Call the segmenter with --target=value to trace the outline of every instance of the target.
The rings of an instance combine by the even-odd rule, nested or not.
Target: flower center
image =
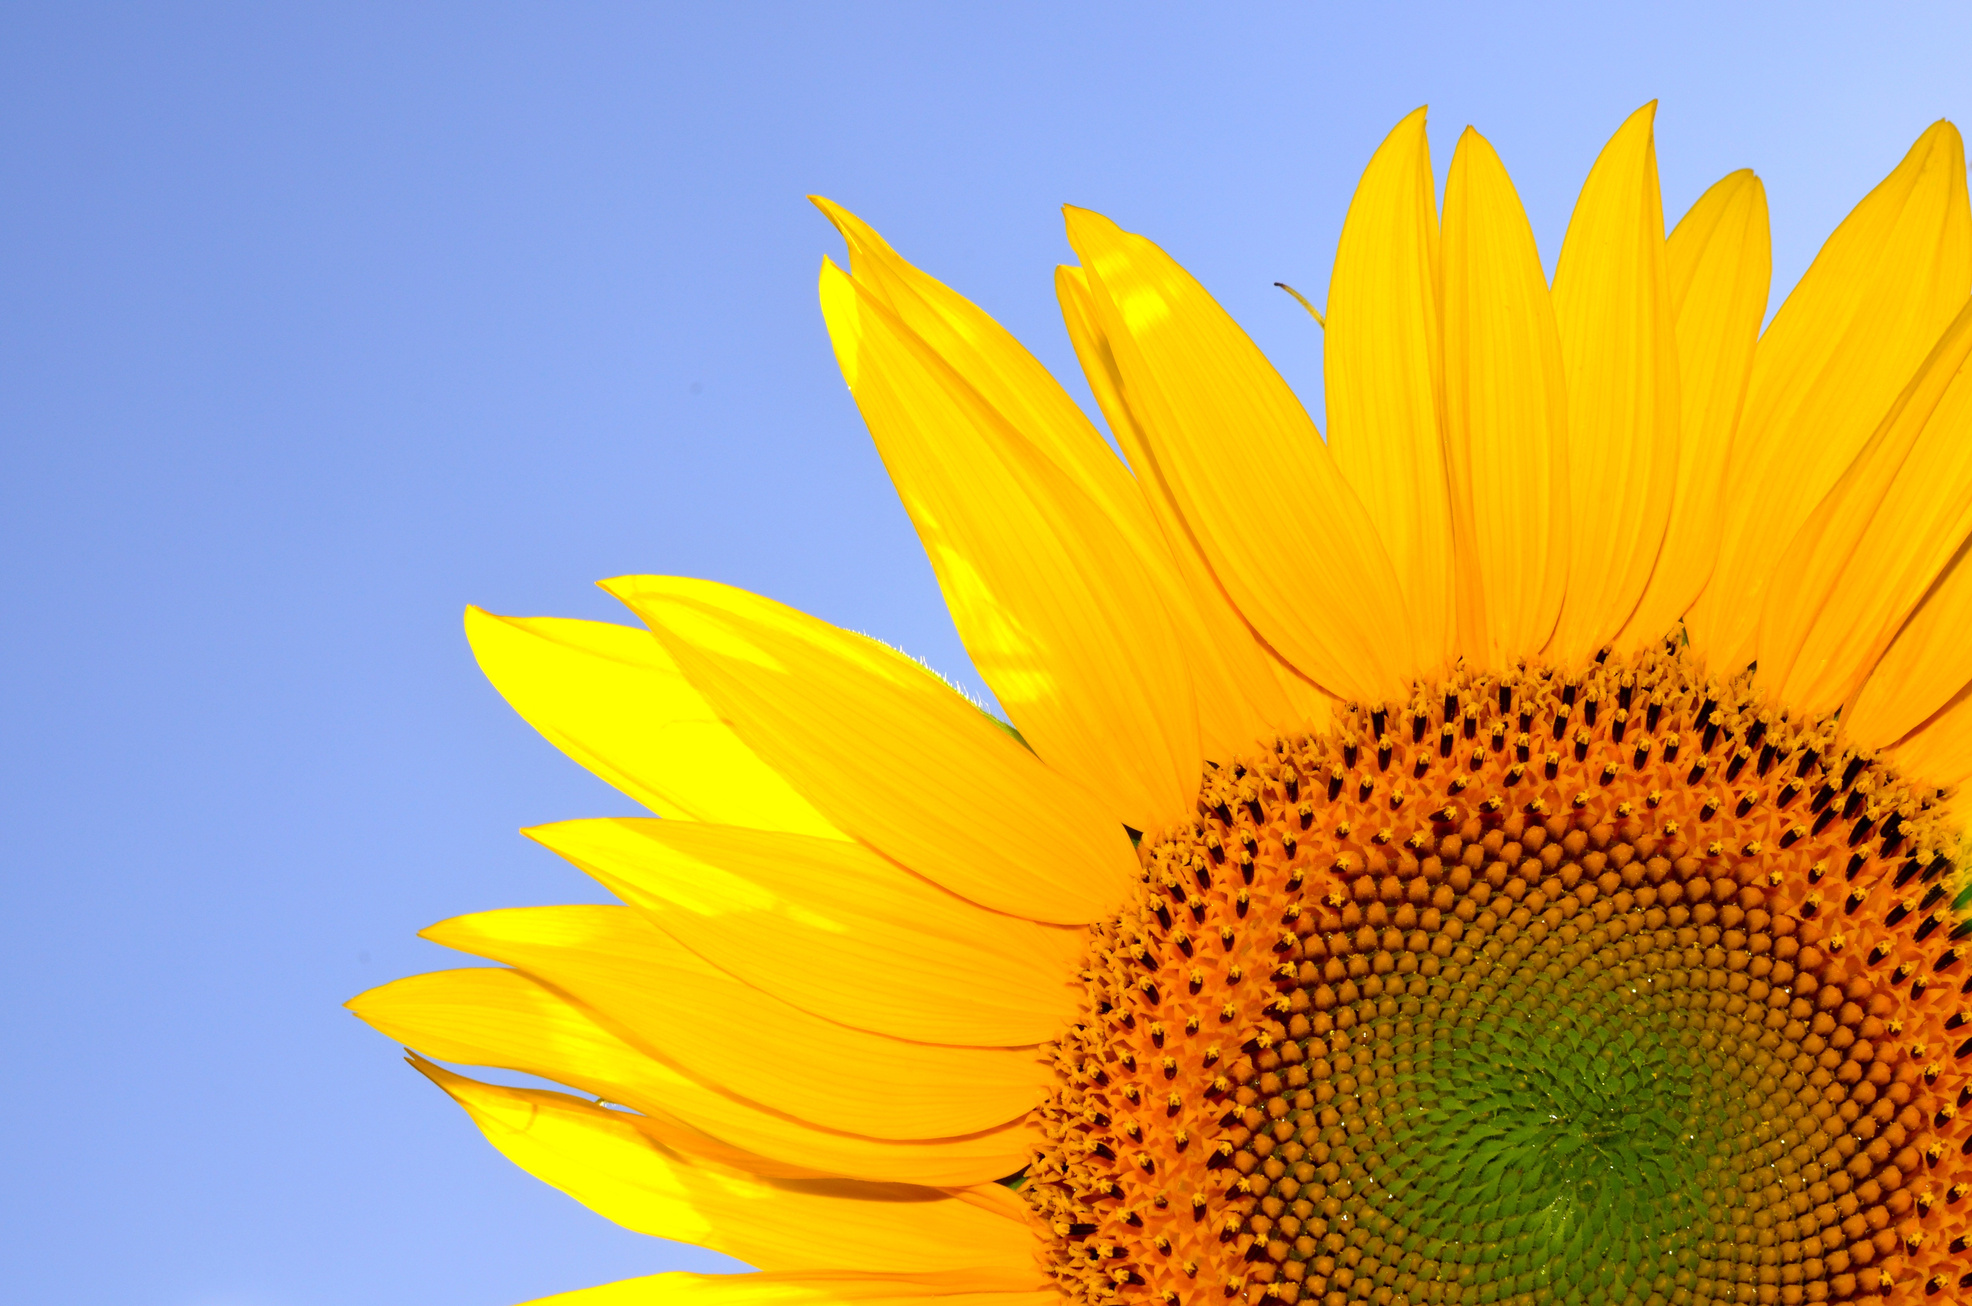
[[[1263,756],[1206,772],[1195,820],[1142,842],[1143,888],[1116,917],[1096,928],[1082,978],[1087,1006],[1056,1047],[1057,1082],[1023,1191],[1041,1222],[1047,1264],[1066,1295],[1080,1302],[1477,1302],[1800,1303],[1883,1293],[1921,1297],[1961,1285],[1972,1218],[1972,1047],[1957,832],[1944,821],[1940,794],[1906,785],[1873,757],[1842,747],[1831,721],[1794,721],[1757,700],[1745,678],[1720,686],[1667,648],[1565,674],[1538,667],[1423,686],[1403,708],[1350,709],[1329,734],[1280,740]]]

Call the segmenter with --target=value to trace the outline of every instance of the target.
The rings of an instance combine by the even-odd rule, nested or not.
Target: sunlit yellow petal
[[[618,1282],[535,1300],[526,1306],[837,1306],[842,1303],[881,1301],[887,1306],[1046,1306],[1061,1299],[1058,1290],[1027,1288],[1014,1271],[969,1270],[942,1274],[868,1276],[820,1272],[799,1272],[717,1275],[674,1272]]]
[[[1770,578],[1756,647],[1761,676],[1791,707],[1818,713],[1834,711],[1857,690],[1903,622],[1961,547],[1972,524],[1972,376],[1963,370],[1972,352],[1972,306],[1967,306],[1945,333],[1861,453],[1797,533]],[[1904,690],[1941,702],[1964,682],[1941,683],[1930,674]]]
[[[991,406],[1089,494],[1141,551],[1154,555],[1159,534],[1131,475],[1077,405],[1033,355],[979,307],[900,257],[868,224],[830,200],[810,197],[841,233],[850,249],[852,275]]]
[[[857,1030],[810,1015],[733,977],[676,944],[629,907],[584,906],[507,909],[455,918],[423,931],[434,942],[510,964],[574,998],[626,1041],[756,1104],[829,1129],[894,1140],[954,1137],[987,1130],[1017,1119],[1038,1101],[1047,1077],[1035,1050],[941,1046],[911,1042]]]
[[[1565,664],[1579,663],[1607,644],[1631,616],[1655,567],[1671,512],[1679,460],[1679,362],[1652,127],[1655,102],[1633,113],[1605,146],[1583,188],[1560,252],[1552,297],[1566,379],[1570,521],[1567,593],[1548,654]]]
[[[879,643],[729,586],[678,578],[636,577],[609,581],[606,586],[650,624],[697,685],[754,749],[837,826],[922,875],[983,906],[1055,923],[1080,924],[1112,912],[1138,874],[1126,831],[1071,774],[1052,771],[994,721],[920,665]]]
[[[752,1152],[702,1131],[660,1104],[668,1097],[691,1097],[675,1090],[685,1081],[679,1072],[636,1050],[594,1022],[571,1001],[520,972],[500,967],[479,967],[410,976],[365,992],[344,1005],[361,1019],[414,1051],[438,1060],[519,1071],[579,1089],[603,1102],[632,1108],[645,1135],[663,1147],[768,1178],[823,1178],[843,1176]]]
[[[1438,314],[1439,234],[1436,194],[1425,128],[1426,110],[1420,107],[1396,126],[1374,154],[1359,184],[1341,232],[1329,289],[1324,335],[1329,450],[1370,513],[1402,585],[1421,672],[1436,671],[1450,657],[1453,645],[1452,556],[1442,428],[1442,348]]]
[[[989,1046],[1035,1045],[1055,1036],[1076,1002],[1067,979],[1087,943],[1083,932],[985,911],[936,887],[859,844],[704,824],[625,819],[573,821],[535,828],[526,833],[598,877],[683,945],[729,973],[810,1013],[847,1025],[923,1042]]]
[[[1972,779],[1972,683],[1967,684],[1918,727],[1886,753],[1895,766],[1926,784],[1959,791]],[[1954,607],[1961,616],[1972,609],[1972,598],[1963,598]],[[1972,593],[1972,582],[1960,588]]]
[[[417,1066],[463,1106],[488,1139],[514,1163],[606,1217],[638,1232],[697,1243],[766,1270],[845,1269],[872,1271],[943,1271],[1031,1262],[1031,1236],[1017,1226],[934,1190],[848,1180],[766,1179],[663,1147],[644,1133],[639,1118],[559,1093],[489,1085],[420,1061]]]
[[[572,1001],[519,972],[494,966],[416,975],[369,991],[347,1004],[358,1016],[396,1041],[442,1061],[501,1068],[539,1076],[633,1108],[653,1121],[668,1116],[701,1136],[694,1148],[719,1156],[702,1139],[711,1138],[748,1157],[747,1169],[792,1177],[822,1172],[880,1181],[942,1186],[986,1183],[1017,1170],[1031,1153],[1033,1134],[1018,1125],[956,1139],[889,1141],[832,1131],[755,1106],[709,1086],[667,1062],[625,1042]]]
[[[517,712],[566,754],[627,795],[663,816],[843,838],[814,808],[741,742],[686,680],[660,642],[643,629],[561,618],[503,618],[472,606],[465,615],[466,631],[481,669]]]
[[[1275,733],[1314,726],[1327,719],[1325,705],[1310,715],[1302,688],[1313,689],[1265,647],[1221,587],[1149,453],[1142,426],[1124,398],[1112,351],[1097,319],[1083,270],[1065,265],[1056,269],[1056,289],[1065,325],[1089,385],[1122,449],[1142,471],[1139,483],[1146,506],[1155,517],[1180,578],[1182,594],[1170,601],[1192,673],[1202,742],[1211,757],[1227,758],[1246,747],[1249,741]]]
[[[1963,146],[1955,127],[1940,121],[1919,138],[1900,165],[1859,204],[1830,237],[1757,346],[1745,405],[1728,466],[1720,553],[1712,579],[1686,618],[1695,644],[1723,669],[1738,668],[1752,660],[1767,580],[1796,532],[1853,459],[1965,299],[1972,282],[1972,210],[1968,210]]]
[[[1306,720],[1300,708],[1284,700],[1270,669],[1275,660],[1253,645],[1243,618],[1234,613],[1170,509],[1168,495],[1140,483],[1041,364],[982,310],[902,259],[871,228],[835,203],[814,199],[850,244],[853,276],[881,296],[905,324],[1092,497],[1130,542],[1162,593],[1193,676],[1201,736],[1211,756],[1224,757],[1273,730],[1299,728]],[[1115,400],[1107,363],[1092,362],[1091,351],[1106,352],[1086,304],[1087,290],[1076,269],[1057,269],[1057,285],[1069,331],[1098,400],[1127,453],[1131,450],[1127,415]]]
[[[1722,516],[1720,496],[1727,462],[1742,405],[1771,281],[1771,250],[1764,186],[1750,170],[1741,170],[1712,185],[1679,222],[1666,241],[1670,291],[1676,319],[1680,404],[1677,486],[1668,529],[1645,593],[1616,642],[1627,650],[1664,639],[1702,591],[1716,561]]]
[[[1098,503],[865,289],[827,262],[821,276],[821,301],[839,363],[925,547],[956,625],[979,671],[1026,740],[1053,768],[1078,776],[1100,801],[1110,821],[1148,830],[1184,814],[1201,762],[1190,680],[1152,564]]]
[[[1152,467],[1138,467],[1140,477],[1157,476],[1168,489],[1221,585],[1240,611],[1287,661],[1334,694],[1367,699],[1395,698],[1418,667],[1395,573],[1361,501],[1333,463],[1306,411],[1257,348],[1203,288],[1158,247],[1094,213],[1068,209],[1068,239],[1081,257],[1095,313],[1111,350],[1124,399],[1140,426]]]
[[[1468,127],[1454,155],[1447,183],[1441,252],[1447,443],[1460,647],[1477,665],[1498,666],[1541,651],[1553,634],[1567,584],[1570,530],[1566,384],[1552,305],[1531,229],[1510,179],[1489,142]]]
[[[412,975],[366,991],[344,1004],[351,1012],[387,1036],[427,1056],[446,1062],[498,1067],[547,1078],[616,1103],[632,1106],[654,1119],[668,1114],[658,1103],[683,1077],[602,1027],[575,1005],[522,973],[501,967],[477,967]],[[809,1173],[793,1167],[787,1173]]]
[[[1844,713],[1850,735],[1863,747],[1882,748],[1920,732],[1931,737],[1916,751],[1933,758],[1952,746],[1941,737],[1972,720],[1955,709],[1938,716],[1972,681],[1972,644],[1964,633],[1972,627],[1972,566],[1967,565],[1968,550],[1961,550],[1930,588],[1874,668],[1853,703]],[[1928,770],[1918,773],[1938,784],[1947,783]]]
[[[1972,681],[1972,644],[1964,633],[1972,627],[1972,566],[1967,565],[1968,550],[1961,545],[1927,588],[1918,606],[1900,628],[1843,715],[1850,735],[1862,746],[1880,748],[1904,740],[1896,752],[1912,766],[1921,758],[1925,768],[1916,773],[1938,784],[1957,783],[1960,742],[1951,737],[1971,720],[1962,705],[1964,687]],[[1893,496],[1901,490],[1922,500],[1908,526],[1912,536],[1933,535],[1933,548],[1964,527],[1949,523],[1963,510],[1965,470],[1961,467],[1972,422],[1972,383],[1964,364],[1927,424],[1918,449],[1898,476]],[[1898,512],[1913,509],[1885,502],[1884,527],[1895,530]]]

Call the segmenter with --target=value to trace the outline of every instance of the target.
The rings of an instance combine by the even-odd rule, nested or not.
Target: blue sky
[[[1653,96],[1670,219],[1723,172],[1754,166],[1773,204],[1777,303],[1825,234],[1934,118],[1972,115],[1972,18],[1963,6],[1666,5],[1087,5],[7,5],[0,43],[0,662],[1,1296],[82,1306],[486,1306],[714,1258],[618,1230],[513,1169],[339,1002],[384,979],[457,962],[413,932],[463,910],[592,898],[588,881],[515,833],[521,825],[630,808],[522,725],[476,673],[458,626],[462,607],[624,619],[592,580],[629,571],[682,572],[740,584],[880,636],[976,687],[912,535],[834,369],[813,298],[817,263],[839,246],[803,194],[821,191],[865,215],[904,253],[990,309],[1084,394],[1053,307],[1051,267],[1068,257],[1057,206],[1088,205],[1163,243],[1223,299],[1320,413],[1319,333],[1272,282],[1291,281],[1318,302],[1355,174],[1394,121],[1428,101],[1440,174],[1458,130],[1475,122],[1513,170],[1550,266],[1581,176],[1621,118]]]

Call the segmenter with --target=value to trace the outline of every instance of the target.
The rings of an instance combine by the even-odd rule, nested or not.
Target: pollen
[[[1021,1192],[1037,1215],[1046,1269],[1075,1303],[1626,1303],[1941,1301],[1972,1287],[1972,993],[1968,877],[1944,799],[1844,743],[1834,721],[1792,718],[1739,679],[1720,684],[1668,647],[1566,673],[1534,666],[1418,687],[1408,703],[1351,706],[1325,734],[1280,739],[1251,757],[1206,768],[1193,819],[1141,841],[1142,883],[1132,902],[1092,930],[1081,1014],[1050,1050],[1057,1073]]]

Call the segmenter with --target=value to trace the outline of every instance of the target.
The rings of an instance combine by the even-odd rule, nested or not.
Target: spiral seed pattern
[[[1022,1190],[1040,1223],[1047,1265],[1068,1296],[1082,1302],[1577,1303],[1815,1302],[1870,1296],[1897,1301],[1951,1300],[1972,1283],[1965,1241],[1972,1218],[1972,1050],[1966,877],[1942,794],[1914,788],[1842,742],[1831,722],[1790,720],[1739,682],[1711,682],[1668,647],[1567,675],[1536,667],[1420,688],[1409,703],[1352,709],[1324,734],[1280,740],[1260,755],[1207,771],[1194,820],[1141,843],[1142,891],[1091,937],[1083,1016],[1055,1047],[1057,1083]]]

